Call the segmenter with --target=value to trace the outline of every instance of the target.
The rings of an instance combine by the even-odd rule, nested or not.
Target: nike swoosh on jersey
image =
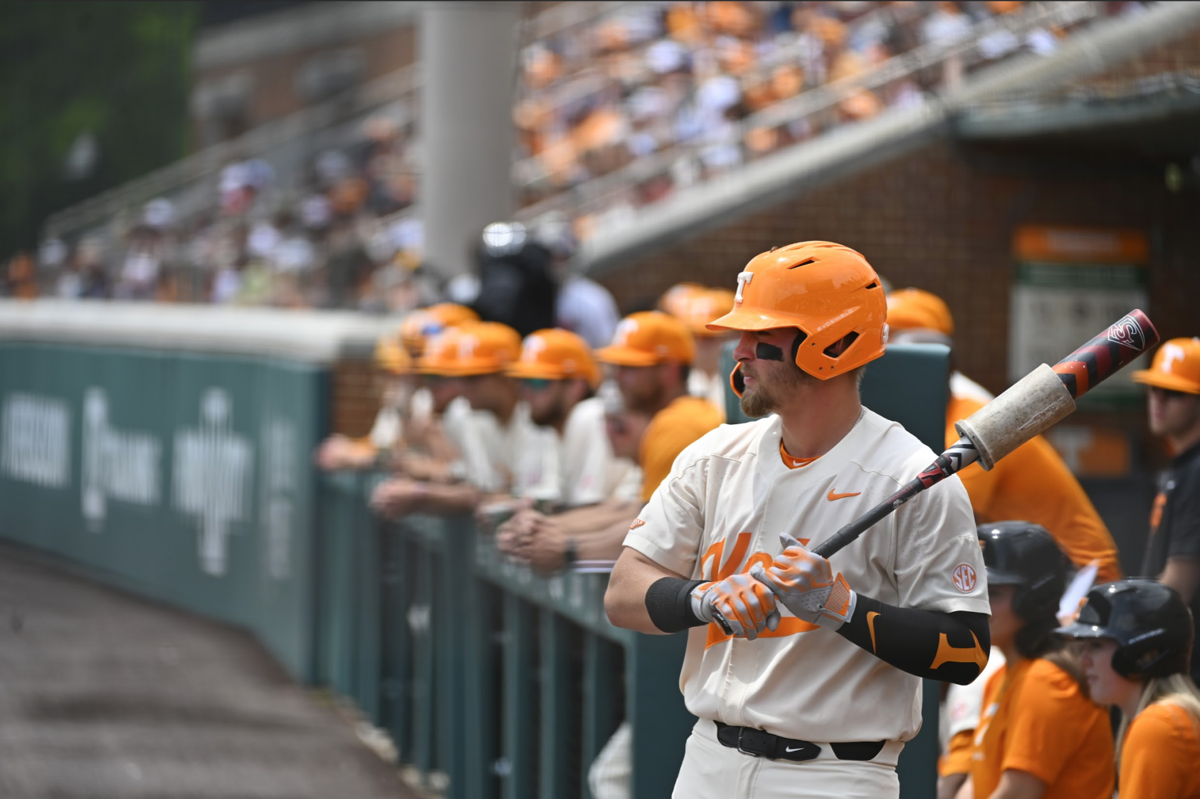
[[[835,493],[832,489],[827,496],[828,501],[834,501],[839,499],[857,496],[861,495],[862,492],[843,493]]]
[[[871,611],[867,613],[867,622],[871,638],[873,653],[877,653],[876,643],[875,628],[874,624],[877,616],[881,615],[879,612]]]

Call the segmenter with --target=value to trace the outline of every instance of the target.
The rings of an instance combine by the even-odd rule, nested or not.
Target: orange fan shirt
[[[1181,706],[1168,700],[1152,704],[1136,717],[1130,725],[1122,749],[1119,785],[1119,796],[1123,799],[1186,799],[1200,796],[1200,722]]]
[[[1095,560],[1099,561],[1097,584],[1122,579],[1117,549],[1110,533],[1081,486],[1045,437],[1036,436],[999,461],[991,471],[985,471],[977,462],[958,473],[968,493],[973,509],[980,520],[986,522],[1021,520],[1039,524],[1050,532],[1078,569]],[[952,396],[947,409],[946,446],[950,446],[960,438],[954,427],[955,422],[966,418],[983,406],[978,400]]]
[[[723,419],[721,411],[706,400],[689,396],[683,396],[674,400],[652,418],[644,433],[639,448],[639,462],[643,471],[642,502],[648,502],[658,485],[667,477],[676,458],[684,449],[708,432],[722,425]]]
[[[1030,773],[1048,785],[1042,799],[1111,799],[1114,785],[1113,742],[1108,713],[1083,695],[1077,682],[1059,667],[1042,658],[1007,664],[989,679],[984,697],[982,718],[976,732],[971,771],[975,797],[991,797],[1006,769]]]

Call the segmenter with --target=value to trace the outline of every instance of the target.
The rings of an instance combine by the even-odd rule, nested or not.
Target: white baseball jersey
[[[460,451],[465,468],[465,479],[484,492],[510,491],[517,496],[525,496],[528,489],[552,478],[557,467],[554,454],[555,447],[553,431],[533,424],[527,402],[517,402],[507,423],[502,424],[492,412],[473,410],[452,435]]]
[[[514,481],[514,495],[536,499],[549,499],[568,507],[577,507],[597,503],[612,495],[627,470],[627,464],[618,463],[612,452],[605,426],[605,409],[603,400],[593,397],[576,404],[567,418],[561,437],[553,428],[538,428],[546,435],[535,437],[518,463],[521,470]]]
[[[767,565],[781,550],[779,532],[787,532],[813,547],[897,491],[933,461],[936,455],[900,426],[866,409],[854,427],[832,450],[805,467],[789,470],[780,457],[781,423],[777,415],[742,425],[725,425],[703,437],[682,452],[626,537],[625,544],[685,578],[712,580],[747,571],[756,561]],[[715,624],[691,629],[680,682],[688,709],[696,716],[814,742],[910,740],[921,725],[920,679],[891,666],[831,631],[796,619],[780,606],[784,616],[778,631],[762,633],[757,641],[728,638]],[[888,604],[946,612],[989,612],[982,557],[968,495],[956,476],[907,503],[830,559],[835,572],[841,571],[853,590]]]

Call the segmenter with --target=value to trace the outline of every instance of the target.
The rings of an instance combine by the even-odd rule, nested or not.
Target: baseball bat
[[[1077,399],[1159,342],[1159,334],[1144,312],[1133,310],[1051,368],[1044,363],[967,419],[956,423],[956,430],[962,437],[914,479],[893,495],[813,548],[813,552],[828,559],[868,529],[917,495],[977,461],[988,471],[1003,457],[1074,411]]]

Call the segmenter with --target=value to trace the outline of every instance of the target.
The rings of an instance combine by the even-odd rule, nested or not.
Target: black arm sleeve
[[[892,606],[858,593],[853,617],[838,629],[838,634],[893,666],[916,676],[964,685],[974,681],[986,665],[990,649],[990,635],[987,614],[965,611],[950,613]]]
[[[649,616],[655,626],[666,633],[675,633],[689,628],[703,625],[708,623],[696,617],[691,608],[690,593],[704,581],[691,581],[673,577],[663,577],[651,585],[646,594],[645,602]]]

